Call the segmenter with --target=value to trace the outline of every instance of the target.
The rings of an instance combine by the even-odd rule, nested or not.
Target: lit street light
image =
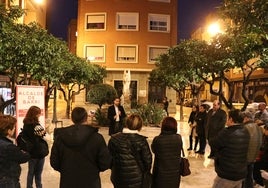
[[[210,36],[215,36],[217,34],[222,32],[219,24],[216,22],[217,23],[213,23],[209,25],[207,30]]]
[[[43,0],[35,0],[33,1],[37,4],[41,4],[45,1]]]

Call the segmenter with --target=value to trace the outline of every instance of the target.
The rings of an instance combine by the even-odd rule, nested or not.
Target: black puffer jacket
[[[102,135],[98,133],[98,129],[92,127],[88,125],[74,125],[69,127],[57,129],[54,134],[55,134],[54,141],[51,152],[50,163],[53,168],[61,173],[60,184],[60,188],[84,188],[88,187],[93,188],[101,188],[101,183],[99,175],[100,172],[110,168],[112,159],[104,139]]]
[[[108,147],[113,157],[113,163],[111,176],[111,180],[116,188],[137,188],[141,187],[142,177],[143,173],[150,171],[152,162],[152,155],[148,143],[146,139],[147,137],[134,133],[118,133],[113,135],[109,141]],[[135,155],[139,159],[137,160],[135,159]],[[136,152],[136,154],[133,153]]]
[[[178,188],[180,183],[180,162],[182,146],[182,142],[181,135],[170,132],[164,131],[166,132],[162,132],[159,136],[157,136],[153,139],[152,146],[152,150],[155,155],[155,157],[153,169],[153,188],[165,188],[163,187],[172,188]]]
[[[205,136],[205,123],[207,115],[206,111],[202,112],[201,111],[199,112],[198,113],[195,119],[195,120],[197,124],[196,129],[196,133],[197,131],[198,136]]]
[[[222,178],[234,181],[240,180],[246,177],[247,171],[247,155],[249,143],[250,138],[249,133],[246,128],[242,125],[235,125],[223,129],[218,135],[219,136],[211,141],[212,147],[216,148],[215,169],[218,176]]]
[[[46,134],[40,135],[35,129],[39,127],[40,127],[44,130],[40,124],[24,124],[23,126],[23,130],[24,134],[29,141],[31,142],[32,146],[30,151],[27,151],[30,153],[31,157],[32,158],[37,159],[41,159],[45,157],[43,149],[44,149],[42,145],[43,143],[41,142],[46,142],[43,138],[43,136]],[[47,155],[48,153],[48,146],[47,148]]]

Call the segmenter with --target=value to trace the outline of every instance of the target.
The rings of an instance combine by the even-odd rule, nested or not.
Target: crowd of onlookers
[[[188,150],[194,150],[196,154],[205,155],[206,139],[210,147],[210,153],[207,157],[215,160],[215,170],[217,174],[213,187],[215,188],[228,187],[241,187],[246,188],[261,187],[265,186],[266,181],[268,174],[265,170],[268,170],[268,113],[266,109],[266,102],[259,103],[257,112],[249,111],[232,110],[228,112],[228,117],[225,111],[221,109],[220,101],[213,101],[213,107],[207,113],[205,104],[200,106],[194,105],[188,121],[190,128],[189,141],[190,145]],[[199,143],[199,150],[197,148]]]
[[[181,179],[180,170],[181,153],[183,146],[181,135],[177,133],[177,122],[173,117],[167,116],[161,122],[160,134],[154,137],[151,145],[148,144],[147,137],[139,134],[143,125],[142,118],[136,114],[126,115],[119,98],[115,98],[114,103],[108,109],[108,117],[110,121],[109,132],[110,138],[107,145],[102,135],[98,132],[98,128],[88,123],[88,114],[85,108],[75,107],[72,111],[71,118],[74,125],[54,130],[54,140],[51,150],[50,163],[53,168],[60,173],[60,183],[59,187],[64,188],[84,187],[101,188],[100,172],[111,169],[111,181],[115,188],[136,188],[145,187],[162,188],[166,187],[173,188],[179,188]],[[207,142],[210,147],[209,159],[214,160],[215,170],[217,175],[213,183],[211,182],[213,188],[243,188],[264,187],[268,178],[268,133],[268,114],[265,103],[260,103],[256,113],[248,111],[231,110],[227,113],[221,109],[220,101],[215,100],[212,109],[207,110],[205,105],[193,106],[188,122],[190,127],[188,151],[193,150],[199,155],[204,155]],[[42,174],[45,157],[48,153],[47,144],[44,144],[45,131],[38,121],[42,110],[36,106],[32,106],[28,110],[23,122],[24,139],[29,143],[26,147],[16,146],[12,138],[15,130],[16,118],[8,115],[0,115],[0,187],[15,188],[20,188],[19,178],[21,169],[19,164],[28,162],[27,188],[32,188],[34,181],[37,188],[42,188]]]

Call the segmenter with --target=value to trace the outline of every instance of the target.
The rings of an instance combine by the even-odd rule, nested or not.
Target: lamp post
[[[58,120],[57,117],[57,112],[56,114],[57,108],[57,89],[58,88],[54,87],[53,94],[53,114],[52,123],[55,123],[56,124]]]

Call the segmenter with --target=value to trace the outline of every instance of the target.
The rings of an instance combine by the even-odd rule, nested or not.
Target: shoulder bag
[[[191,174],[190,165],[189,160],[186,158],[185,157],[184,151],[182,147],[182,153],[183,157],[181,157],[180,168],[180,175],[183,176],[187,176]]]

